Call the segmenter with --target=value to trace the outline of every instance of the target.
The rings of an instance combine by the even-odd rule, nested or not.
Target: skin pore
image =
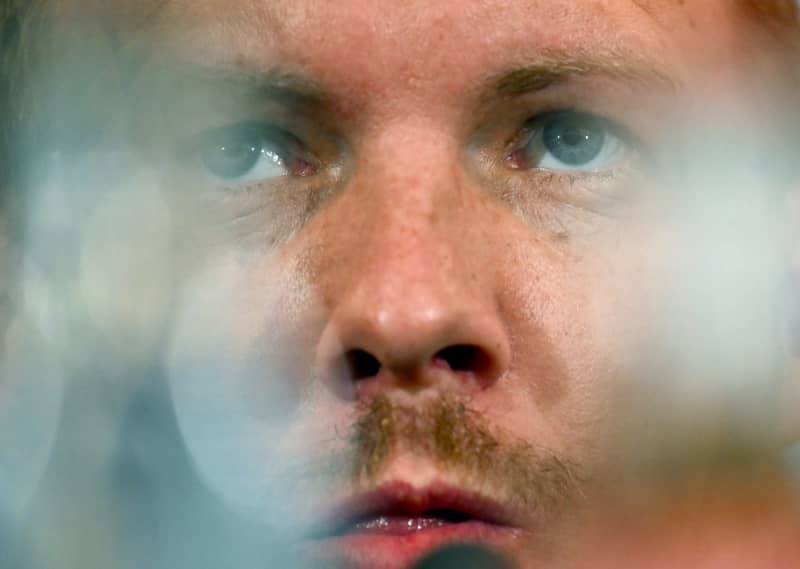
[[[725,0],[666,1],[592,0],[393,2],[267,2],[259,0],[173,0],[121,10],[94,7],[131,73],[121,82],[100,82],[123,102],[106,134],[156,180],[158,203],[170,214],[160,243],[167,255],[171,292],[162,353],[184,442],[211,489],[236,504],[252,498],[217,472],[217,450],[247,433],[242,452],[223,455],[244,479],[259,481],[286,469],[284,508],[302,521],[351,496],[400,482],[416,489],[443,483],[526,511],[515,519],[517,535],[502,547],[523,563],[557,563],[581,506],[619,465],[620,431],[649,434],[663,424],[680,449],[711,446],[725,429],[698,430],[690,419],[624,413],[645,368],[641,358],[655,345],[662,283],[673,278],[683,203],[678,189],[717,138],[687,158],[680,152],[699,140],[696,119],[721,119],[756,140],[782,123],[774,88],[786,82],[748,8]],[[326,481],[312,470],[343,457],[347,474]],[[342,555],[357,567],[393,566],[359,551]],[[683,362],[668,362],[655,376],[678,383]],[[784,353],[768,353],[766,369],[779,376],[786,366]],[[116,178],[96,198],[105,205],[117,203]],[[97,206],[87,217],[121,209]],[[60,10],[80,9],[80,2],[63,2]],[[311,465],[297,477],[294,463]]]

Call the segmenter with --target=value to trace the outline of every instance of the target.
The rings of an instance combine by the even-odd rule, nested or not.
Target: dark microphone
[[[515,569],[507,558],[487,547],[473,544],[460,544],[443,547],[432,552],[415,563],[411,569]]]

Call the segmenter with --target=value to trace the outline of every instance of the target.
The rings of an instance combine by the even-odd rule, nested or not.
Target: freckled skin
[[[626,0],[575,0],[413,2],[208,0],[202,3],[174,0],[162,11],[159,39],[175,55],[265,69],[277,62],[308,75],[336,99],[330,119],[346,148],[345,165],[330,198],[319,204],[305,223],[268,255],[250,255],[240,265],[244,279],[230,305],[243,355],[263,341],[299,385],[293,402],[298,411],[288,429],[290,436],[311,436],[325,442],[332,425],[351,426],[363,400],[379,395],[407,407],[443,392],[465,398],[492,428],[535,445],[591,471],[602,468],[613,416],[611,398],[629,381],[637,348],[648,323],[640,321],[650,277],[662,270],[650,254],[663,237],[653,227],[654,205],[641,196],[613,220],[556,204],[553,215],[566,232],[557,239],[548,223],[538,222],[536,196],[517,209],[496,191],[506,177],[500,152],[492,175],[473,165],[467,149],[473,133],[482,128],[478,86],[489,77],[551,49],[565,52],[630,51],[664,69],[679,87],[669,112],[686,115],[707,105],[712,84],[719,104],[737,110],[745,122],[755,120],[767,94],[751,89],[754,74],[769,82],[771,76],[741,61],[741,52],[757,42],[755,30],[727,0],[638,3]],[[330,369],[347,351],[366,350],[381,363],[381,373],[358,384],[345,396]],[[450,345],[477,346],[489,363],[470,376],[435,368],[436,353]],[[427,482],[406,461],[386,465],[384,478]],[[641,99],[598,87],[600,105],[645,106]],[[588,78],[573,98],[582,105],[597,86]],[[649,113],[647,133],[668,128]],[[505,117],[500,102],[488,114]],[[639,182],[642,191],[656,181],[647,178]]]

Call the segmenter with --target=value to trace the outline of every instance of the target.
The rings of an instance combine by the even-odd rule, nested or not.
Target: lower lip
[[[405,569],[418,559],[434,549],[453,543],[476,543],[498,548],[506,548],[519,537],[520,529],[474,520],[452,523],[433,519],[410,516],[393,516],[357,526],[351,533],[314,542],[312,546],[313,556],[352,569]]]

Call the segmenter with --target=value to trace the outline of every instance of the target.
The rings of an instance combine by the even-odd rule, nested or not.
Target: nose
[[[326,285],[325,297],[330,301],[330,315],[322,333],[317,353],[319,374],[345,400],[367,400],[380,394],[392,397],[418,396],[423,392],[474,392],[493,388],[510,365],[511,348],[494,291],[492,253],[498,249],[486,244],[486,227],[481,228],[480,204],[470,202],[472,194],[463,190],[452,170],[432,170],[421,176],[382,176],[372,171],[370,186],[361,192],[357,189],[339,204],[338,219],[347,219],[347,234],[355,236],[337,256],[336,267],[328,272],[339,275]],[[403,164],[399,152],[392,152],[395,164]],[[376,181],[384,182],[376,190]]]
[[[362,288],[340,305],[325,330],[320,346],[323,374],[336,393],[346,399],[368,399],[380,394],[414,394],[424,391],[470,392],[492,388],[507,368],[510,358],[508,345],[500,322],[493,317],[490,310],[456,296],[436,295],[434,290],[420,291],[377,298]]]

